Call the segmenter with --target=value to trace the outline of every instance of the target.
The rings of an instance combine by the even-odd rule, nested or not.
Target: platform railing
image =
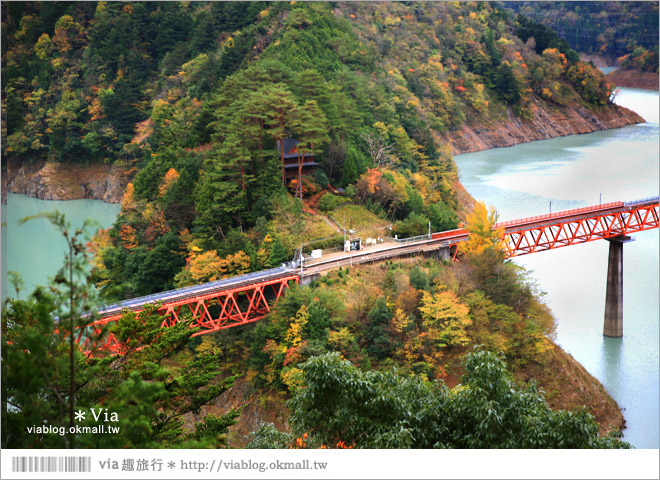
[[[412,237],[405,238],[401,238],[385,237],[385,240],[401,244],[406,244],[410,243],[425,240],[429,240],[431,237],[427,234],[423,234],[425,235],[420,235]]]

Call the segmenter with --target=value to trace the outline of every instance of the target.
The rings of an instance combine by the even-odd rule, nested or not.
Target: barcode
[[[70,457],[40,456],[22,456],[18,457],[12,457],[12,472],[91,472],[91,457],[82,457],[84,456]]]

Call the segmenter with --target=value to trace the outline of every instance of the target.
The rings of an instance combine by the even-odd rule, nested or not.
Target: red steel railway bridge
[[[376,261],[399,256],[436,251],[444,258],[449,258],[460,242],[467,240],[468,232],[464,229],[436,233],[410,241],[372,251],[348,252],[342,256],[316,261],[307,266],[301,261],[288,263],[277,268],[119,302],[102,308],[87,326],[77,330],[75,337],[82,351],[89,355],[99,351],[121,354],[124,346],[111,332],[104,331],[104,326],[117,321],[127,309],[138,313],[150,304],[157,304],[157,310],[162,316],[162,327],[172,326],[184,318],[192,318],[192,325],[200,329],[193,335],[200,335],[257,321],[266,315],[292,282],[303,282],[323,271],[346,265]],[[622,336],[623,320],[622,310],[623,294],[623,244],[630,240],[630,234],[659,227],[659,204],[658,197],[630,202],[616,202],[499,223],[493,228],[502,228],[506,256],[513,257],[603,239],[610,241],[604,334],[608,336]]]

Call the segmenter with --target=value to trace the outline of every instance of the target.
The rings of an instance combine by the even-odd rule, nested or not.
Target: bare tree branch
[[[393,162],[391,155],[393,149],[392,145],[388,143],[379,135],[371,133],[364,133],[360,136],[365,142],[369,152],[376,167],[391,165]]]

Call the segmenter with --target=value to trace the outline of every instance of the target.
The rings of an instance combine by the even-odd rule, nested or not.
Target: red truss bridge
[[[141,312],[148,304],[156,304],[163,319],[161,327],[170,327],[184,318],[192,318],[194,327],[200,328],[194,335],[200,335],[254,322],[264,317],[285,292],[290,283],[312,278],[322,271],[348,265],[375,261],[405,255],[436,252],[443,258],[448,258],[457,245],[468,238],[468,232],[463,228],[400,241],[377,249],[352,252],[302,265],[300,261],[284,264],[280,267],[222,280],[132,299],[104,307],[90,324],[76,332],[76,340],[83,352],[89,355],[99,350],[121,355],[124,345],[111,333],[103,333],[103,327],[118,320],[125,311]],[[603,239],[610,240],[610,270],[613,274],[608,273],[608,306],[611,295],[615,299],[613,307],[615,326],[608,329],[607,308],[605,335],[622,336],[622,246],[630,234],[659,227],[659,204],[658,197],[630,202],[617,202],[498,223],[494,228],[504,228],[503,239],[506,255],[512,257]]]
[[[509,221],[495,224],[494,228],[504,228],[503,240],[507,257],[511,257],[583,243],[596,240],[623,236],[659,227],[658,197],[630,202],[616,202]],[[467,239],[468,233],[464,228],[450,231],[432,234],[432,239],[442,241],[448,245],[455,246]]]
[[[618,202],[611,203],[596,207],[588,207],[504,223],[497,225],[505,228],[504,242],[507,253],[510,257],[602,239],[624,236],[650,229],[658,228],[659,223],[658,208],[658,197],[651,199],[628,203]]]
[[[290,282],[298,283],[299,275],[292,273],[291,268],[284,267],[257,272],[222,280],[132,299],[104,307],[98,314],[98,318],[84,328],[78,330],[75,336],[77,342],[83,352],[88,355],[98,351],[107,351],[113,354],[122,354],[125,346],[110,332],[102,332],[105,326],[120,319],[126,311],[141,312],[148,304],[159,304],[158,312],[162,315],[161,327],[169,327],[179,322],[184,317],[193,319],[193,326],[200,328],[193,336],[200,335],[256,321],[264,317],[283,294]]]

